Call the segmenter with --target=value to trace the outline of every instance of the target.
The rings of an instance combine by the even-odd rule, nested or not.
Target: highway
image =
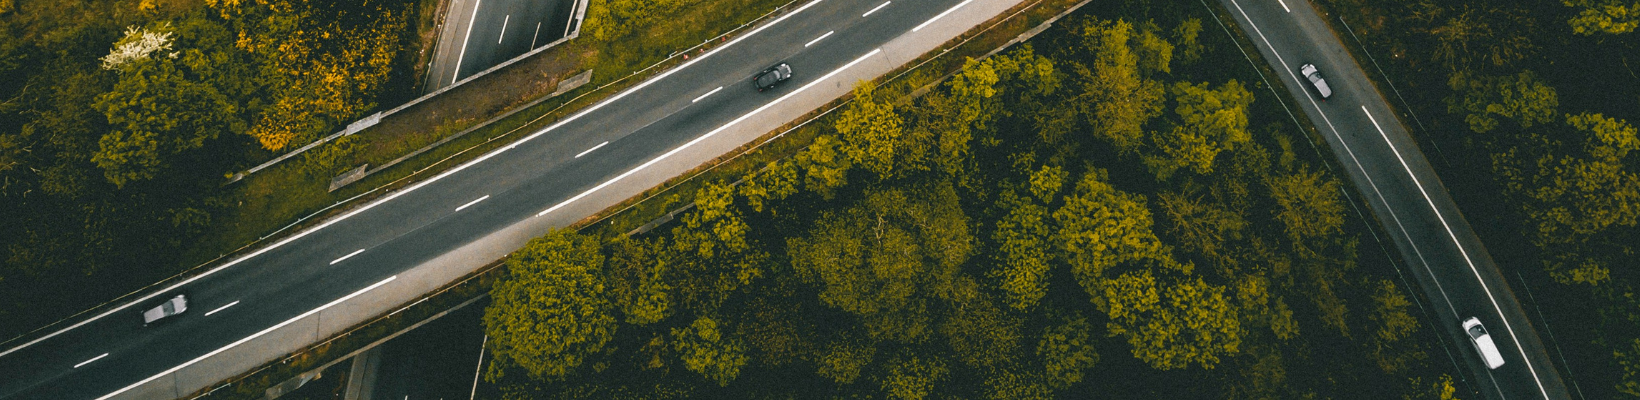
[[[1459,361],[1470,369],[1469,385],[1491,399],[1566,398],[1570,396],[1535,329],[1498,268],[1403,125],[1328,24],[1305,0],[1219,0],[1277,74],[1266,78],[1279,81],[1291,92],[1303,114],[1317,127],[1359,193],[1368,204],[1433,305],[1439,325],[1431,328],[1448,333]],[[1473,315],[1485,325],[1506,362],[1496,370],[1488,369],[1459,324]],[[1306,62],[1316,64],[1335,93],[1323,102],[1297,70]]]
[[[568,225],[731,150],[848,92],[854,81],[882,75],[1019,2],[1015,0],[927,0],[901,3],[884,0],[818,0],[793,6],[776,18],[666,72],[505,147],[367,203],[173,285],[165,286],[132,301],[0,347],[0,399],[173,398],[189,394],[402,304],[504,254],[552,228]],[[144,328],[140,311],[176,293],[186,293],[190,301],[188,312]],[[748,81],[758,70],[786,61],[795,69],[791,82],[759,94]]]
[[[573,28],[571,21],[577,12],[578,0],[555,0],[539,1],[517,0],[452,0],[450,8],[445,16],[434,58],[430,66],[424,92],[432,92],[483,71],[491,67],[567,36]]]

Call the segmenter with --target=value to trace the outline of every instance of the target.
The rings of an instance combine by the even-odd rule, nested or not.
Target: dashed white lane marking
[[[464,58],[465,50],[469,41],[473,25],[476,20],[476,15],[483,0],[477,0],[474,4],[473,12],[470,18],[469,24],[463,39],[461,50],[458,54],[458,60],[452,73],[452,78],[451,83],[454,84],[457,80],[459,76],[459,70]]]
[[[334,260],[329,263],[329,265],[334,265],[342,261],[359,254],[365,251],[365,249],[360,249],[353,252]]]
[[[723,89],[723,87],[721,86],[713,90],[696,98],[691,101],[693,103],[697,102],[713,94],[714,94]]]
[[[914,28],[911,32],[916,32],[946,16],[960,8],[972,2],[974,0],[966,0],[921,24]]]
[[[237,300],[212,310],[203,315],[208,316],[233,306],[241,302]]]
[[[610,141],[605,141],[576,155],[574,158],[579,158],[596,150],[608,144]]]
[[[1278,0],[1278,1],[1282,6],[1286,12],[1290,13],[1291,11],[1290,9],[1284,1],[1285,0]]]
[[[98,315],[0,352],[0,358],[96,321],[150,299],[241,263],[300,239],[407,194],[451,176],[565,125],[664,79],[672,74],[685,69],[769,28],[824,1],[816,0],[806,3],[801,7],[753,30],[686,62],[636,86],[588,108],[501,149],[484,154],[475,159],[452,168],[402,190],[390,193],[386,197],[367,203],[359,208],[335,218],[327,220],[315,227],[301,231],[269,246],[258,249],[245,256],[234,259],[203,273],[189,278],[160,290],[108,310]],[[479,4],[475,3],[474,18]],[[470,38],[470,21],[468,33]]]
[[[87,360],[77,364],[72,367],[75,369],[90,363],[96,361],[109,355],[109,353],[104,353],[100,355]]]
[[[893,1],[887,1],[882,4],[875,7],[870,10],[862,15],[862,18],[866,17],[891,4]]]
[[[617,182],[705,140],[727,129],[812,87],[827,80],[836,75],[881,52],[882,48],[876,48],[870,52],[792,92],[739,117],[732,121],[640,165],[596,186],[559,203],[537,214],[538,217],[543,216]]]
[[[481,197],[464,204],[456,208],[455,211],[458,212],[462,210],[478,203],[491,197],[489,195],[485,195]]]
[[[1500,306],[1464,248],[1441,213],[1427,193],[1423,186],[1376,120],[1363,104],[1361,108],[1390,148],[1403,168],[1409,175],[1422,196],[1434,212],[1446,232],[1453,241],[1485,293],[1500,317],[1525,362],[1538,385],[1543,396],[1548,399],[1546,390],[1539,379],[1534,367],[1527,356],[1508,320],[1504,317]]]
[[[510,14],[504,17],[504,22],[501,31],[500,35],[498,35],[498,39],[497,43],[500,44],[505,34],[506,28],[510,20]]]
[[[835,31],[828,31],[828,32],[810,41],[803,46],[805,47],[809,47],[818,42],[835,33]]]
[[[360,290],[273,326],[182,364],[98,398],[97,400],[105,400],[119,395],[132,389],[170,374],[189,366],[245,343],[329,308],[391,282],[398,277],[395,275]]]

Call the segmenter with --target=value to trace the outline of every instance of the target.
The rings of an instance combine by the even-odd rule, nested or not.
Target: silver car
[[[148,309],[143,312],[144,322],[145,326],[159,320],[185,312],[187,309],[187,300],[184,295],[180,294],[155,307]]]
[[[1300,73],[1308,79],[1323,101],[1328,98],[1332,93],[1330,88],[1316,67],[1312,64],[1307,63],[1301,66]]]

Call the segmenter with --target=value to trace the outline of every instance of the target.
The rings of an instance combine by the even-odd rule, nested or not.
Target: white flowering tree
[[[167,23],[154,30],[150,30],[144,27],[129,26],[124,37],[114,43],[114,47],[107,56],[102,58],[102,68],[110,70],[119,70],[122,66],[134,61],[149,58],[154,52],[165,52],[167,57],[176,58],[178,52],[172,52],[172,32],[168,32],[169,24]]]

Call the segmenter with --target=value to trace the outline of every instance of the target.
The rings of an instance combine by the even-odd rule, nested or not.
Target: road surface
[[[568,35],[572,29],[572,20],[579,0],[452,0],[451,8],[447,11],[424,90],[430,93]]]
[[[1495,264],[1405,128],[1330,27],[1307,2],[1300,0],[1219,0],[1277,74],[1267,78],[1280,80],[1296,99],[1301,110],[1319,130],[1356,187],[1387,232],[1436,309],[1438,329],[1449,334],[1463,363],[1472,371],[1470,385],[1492,399],[1570,398],[1565,386],[1530,321]],[[1461,321],[1473,316],[1479,318],[1496,342],[1506,364],[1489,371],[1460,326]],[[1297,71],[1304,63],[1314,63],[1323,74],[1335,94],[1324,102]]]
[[[568,225],[732,150],[849,92],[856,81],[881,76],[1017,4],[1021,0],[819,0],[803,4],[663,74],[505,147],[388,195],[177,284],[42,335],[6,344],[0,354],[0,398],[34,399],[170,398],[185,395],[267,362],[408,302],[501,256],[550,229]],[[143,327],[139,310],[174,293],[187,293],[191,310],[155,326]],[[781,61],[794,68],[793,80],[761,94],[748,81],[753,74]]]

